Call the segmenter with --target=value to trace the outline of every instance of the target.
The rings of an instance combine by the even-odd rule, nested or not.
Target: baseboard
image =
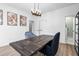
[[[2,47],[10,44],[8,43],[4,43],[6,44],[0,44],[0,47]]]
[[[74,45],[74,43],[70,42],[61,42],[59,43],[67,44]]]

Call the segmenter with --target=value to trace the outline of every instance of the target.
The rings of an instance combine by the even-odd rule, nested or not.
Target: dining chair
[[[57,32],[52,40],[45,45],[45,46],[39,51],[45,55],[50,56],[55,56],[58,50],[59,45],[60,33],[61,32]]]
[[[25,32],[25,38],[31,38],[37,36],[31,32]]]

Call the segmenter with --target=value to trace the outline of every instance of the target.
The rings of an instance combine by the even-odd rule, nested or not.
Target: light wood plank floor
[[[59,47],[58,51],[56,55],[57,56],[77,56],[77,54],[76,53],[73,45],[65,44],[60,44]],[[0,56],[20,56],[20,55],[16,50],[11,47],[12,46],[6,45],[8,46],[0,47]],[[42,56],[44,55],[38,52],[33,56]]]
[[[67,44],[62,44],[62,42],[59,46],[59,47],[58,51],[56,55],[59,56],[77,56],[76,52],[73,45]]]
[[[11,47],[12,46],[7,45],[7,46],[0,47],[0,56],[20,56],[20,55],[16,50]]]

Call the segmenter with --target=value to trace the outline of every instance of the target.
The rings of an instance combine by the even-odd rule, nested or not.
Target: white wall
[[[41,23],[40,25],[42,32],[41,30],[41,34],[45,34],[52,35],[50,34],[55,35],[56,32],[61,32],[60,42],[63,42],[64,44],[65,40],[65,17],[68,16],[75,16],[76,14],[79,10],[79,4],[74,4],[76,5],[73,5],[66,7],[53,11],[51,11],[42,15],[41,19],[39,19]],[[72,42],[69,43],[74,44]],[[37,28],[37,27],[36,26],[36,28]]]
[[[24,11],[18,10],[15,8],[13,8],[9,6],[2,4],[0,4],[0,9],[3,10],[3,25],[0,25],[0,46],[2,46],[10,43],[11,42],[12,42],[24,39],[25,38],[24,34],[27,30],[28,31],[29,28],[27,27],[29,26],[28,23],[29,19],[29,15]],[[23,15],[28,17],[27,20],[27,26],[19,26],[19,21],[17,26],[8,26],[7,23],[7,12],[13,12],[17,14],[18,16],[18,22],[19,20],[19,15]]]

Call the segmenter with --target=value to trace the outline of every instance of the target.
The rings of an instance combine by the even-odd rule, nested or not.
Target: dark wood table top
[[[42,46],[44,46],[50,41],[53,39],[53,36],[49,35],[41,35],[39,36],[38,36],[31,38],[18,41],[10,43],[10,45],[22,55],[24,56],[28,56],[32,55],[36,52],[42,48],[44,47]]]

